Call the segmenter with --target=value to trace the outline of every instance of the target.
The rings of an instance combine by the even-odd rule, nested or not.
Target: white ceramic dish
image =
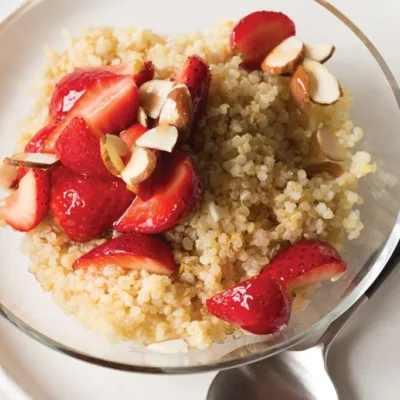
[[[94,0],[80,1],[45,0],[32,3],[4,23],[0,31],[0,45],[3,50],[0,56],[0,105],[4,115],[0,122],[1,156],[11,152],[14,144],[18,121],[25,115],[31,104],[26,92],[43,62],[42,46],[48,44],[58,49],[62,49],[61,30],[66,27],[74,33],[78,33],[85,26],[101,25],[124,26],[139,24],[159,32],[172,34],[211,27],[221,17],[237,19],[252,11],[265,8],[283,11],[292,17],[305,40],[315,40],[315,30],[321,42],[334,42],[339,50],[330,67],[338,78],[355,93],[356,99],[353,117],[366,130],[366,138],[361,146],[371,152],[381,172],[365,180],[362,189],[366,205],[363,210],[366,227],[362,239],[346,247],[346,258],[351,265],[354,275],[335,284],[328,295],[321,293],[315,301],[320,303],[316,313],[303,313],[280,335],[272,340],[249,337],[214,347],[212,351],[192,352],[183,356],[165,356],[151,354],[128,343],[112,344],[83,328],[62,313],[42,291],[32,275],[27,272],[28,260],[19,251],[20,234],[4,230],[0,230],[0,250],[2,257],[0,269],[0,310],[12,321],[31,336],[55,349],[85,360],[125,370],[155,372],[192,372],[233,366],[267,356],[283,350],[301,339],[307,331],[328,323],[352,304],[376,277],[399,239],[400,234],[398,224],[394,230],[398,211],[399,185],[387,186],[385,180],[387,174],[398,175],[397,149],[400,143],[397,131],[400,121],[399,109],[389,81],[392,77],[385,64],[361,33],[312,0],[297,1],[293,0],[263,2],[256,0],[250,4],[222,1],[216,7],[211,0],[193,4],[183,10],[181,1],[137,4],[127,0]],[[393,89],[398,96],[398,87],[393,82]]]

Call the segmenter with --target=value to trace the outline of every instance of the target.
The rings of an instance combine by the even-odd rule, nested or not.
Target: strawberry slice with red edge
[[[75,104],[66,117],[59,125],[46,142],[43,148],[44,152],[54,152],[55,143],[65,128],[75,116],[81,115],[97,136],[101,136],[107,134],[118,134],[132,124],[136,117],[139,104],[138,91],[132,77],[112,75],[113,76],[105,76],[95,81],[90,86]]]
[[[150,199],[155,193],[160,183],[164,179],[165,171],[163,170],[164,166],[163,161],[163,156],[157,158],[157,164],[155,169],[150,176],[145,180],[137,184],[130,188],[141,200],[146,201]]]
[[[185,84],[188,88],[190,92],[193,104],[194,116],[195,123],[204,113],[207,102],[210,84],[211,80],[211,76],[208,63],[202,58],[196,55],[188,57],[175,79],[175,84]]]
[[[157,183],[153,194],[149,200],[143,200],[139,196],[135,198],[132,204],[122,217],[115,223],[115,230],[122,232],[128,232],[133,231],[152,234],[155,233],[160,233],[172,228],[184,220],[188,215],[196,210],[202,202],[204,193],[204,189],[200,177],[194,167],[189,155],[179,150],[171,154],[163,154],[163,168],[165,172]]]
[[[137,86],[138,87],[139,87],[146,82],[152,80],[154,77],[155,72],[154,65],[151,61],[145,61],[143,64],[142,69],[138,72],[133,75],[133,78]]]
[[[270,276],[280,281],[293,289],[321,282],[325,280],[336,279],[346,272],[347,267],[345,262],[340,256],[336,249],[328,243],[316,240],[303,240],[292,245],[281,251],[261,273]]]
[[[75,116],[64,129],[56,143],[56,154],[63,165],[73,172],[95,178],[112,178],[113,176],[106,167],[101,156],[99,139],[81,116]]]
[[[96,69],[91,69],[77,72],[75,71],[62,78],[57,84],[54,90],[49,106],[49,114],[53,121],[60,121],[65,118],[74,105],[90,86],[99,79],[115,75],[114,72]]]
[[[120,137],[125,143],[130,150],[135,144],[137,139],[143,135],[143,134],[149,130],[149,129],[145,127],[138,123],[135,123],[130,127],[122,132],[121,131]]]
[[[295,26],[292,20],[283,13],[271,11],[259,11],[250,14],[240,20],[233,29],[231,36],[231,47],[232,51],[237,52],[241,55],[243,59],[242,66],[248,70],[260,69],[262,61],[270,52],[284,40],[296,34]]]
[[[292,302],[288,290],[285,285],[267,275],[261,275],[242,282],[225,291],[218,294],[206,301],[206,306],[209,313],[223,320],[238,326],[247,331],[256,334],[271,334],[278,331],[289,322]]]
[[[156,155],[157,161],[157,165],[155,169],[152,173],[149,178],[137,184],[130,187],[131,192],[132,191],[143,200],[147,200],[151,198],[154,193],[159,181],[164,175],[162,163],[163,158],[159,150],[153,149],[153,153]],[[120,134],[120,138],[126,143],[130,150],[135,144],[137,139],[149,130],[140,124],[136,123],[126,130]]]
[[[27,232],[37,227],[48,211],[49,203],[50,186],[49,181],[49,175],[47,171],[36,169],[29,169],[19,183],[18,189],[5,199],[0,206],[0,217],[3,221],[16,230],[23,232]]]
[[[112,179],[96,179],[77,174],[69,170],[60,164],[54,168],[52,175],[51,187],[50,208],[51,213],[54,219],[63,231],[73,240],[79,242],[86,242],[104,233],[107,229],[111,228],[113,223],[122,215],[132,202],[134,194],[126,189],[124,182],[120,179],[116,178]]]
[[[57,124],[49,124],[37,132],[26,145],[24,151],[26,153],[38,153],[42,152],[43,145],[46,141],[53,133],[57,126]],[[20,181],[23,177],[29,170],[29,168],[20,167],[18,170],[18,181]]]
[[[169,275],[176,270],[176,266],[172,252],[166,243],[157,237],[138,233],[131,233],[122,235],[103,244],[92,250],[74,262],[73,269],[87,268],[91,266],[102,268],[112,265],[128,270],[139,270],[144,269],[151,273],[158,274]]]
[[[56,129],[57,125],[56,123],[53,123],[46,126],[37,132],[26,145],[24,149],[25,154],[26,153],[40,153],[42,150],[43,146],[47,139],[51,136],[55,129]]]
[[[135,72],[135,62],[122,63],[117,65],[86,67],[76,67],[74,72],[83,72],[100,71],[104,71],[112,73],[118,75],[131,75],[136,83],[137,87],[139,87],[144,83],[148,81],[153,79],[155,71],[154,68],[154,64],[150,61],[144,61],[141,69],[139,72]]]

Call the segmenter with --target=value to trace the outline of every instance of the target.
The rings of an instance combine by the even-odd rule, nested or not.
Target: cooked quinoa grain
[[[103,237],[84,244],[71,243],[49,217],[25,237],[23,247],[32,259],[31,271],[46,291],[50,291],[57,304],[83,324],[115,339],[129,339],[146,344],[171,338],[182,337],[194,348],[209,348],[213,341],[222,342],[230,332],[240,338],[241,331],[207,313],[204,304],[206,299],[244,279],[257,275],[283,246],[301,239],[319,238],[328,241],[340,250],[345,238],[356,239],[363,227],[357,207],[363,200],[357,193],[358,179],[376,170],[368,153],[358,150],[344,165],[346,173],[334,180],[328,173],[308,179],[304,167],[323,160],[312,138],[320,123],[330,124],[343,145],[351,150],[363,136],[362,129],[354,126],[349,117],[352,96],[346,89],[339,103],[326,107],[313,107],[309,119],[299,114],[292,103],[289,90],[289,78],[271,75],[258,71],[249,73],[239,68],[240,58],[230,53],[229,38],[233,22],[222,21],[212,32],[196,33],[168,39],[139,28],[116,29],[108,28],[92,28],[85,30],[79,38],[73,38],[65,31],[66,49],[62,54],[46,48],[47,63],[43,79],[40,84],[36,106],[21,128],[21,146],[46,123],[48,107],[54,84],[77,66],[115,64],[138,60],[153,60],[158,78],[167,78],[179,68],[189,54],[197,54],[209,61],[212,78],[208,107],[189,149],[205,183],[206,190],[204,206],[181,225],[164,234],[173,248],[180,272],[170,277],[152,274],[145,271],[125,271],[113,266],[72,271],[72,262],[107,239]],[[303,309],[308,300],[303,300],[294,308]]]

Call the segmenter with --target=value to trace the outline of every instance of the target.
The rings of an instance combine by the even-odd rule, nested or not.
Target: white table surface
[[[34,400],[108,400],[112,398],[120,400],[134,400],[138,399],[155,400],[205,400],[208,387],[215,374],[213,373],[182,377],[160,377],[137,375],[113,371],[93,366],[56,353],[33,341],[0,319],[0,364],[23,390]],[[400,270],[397,270],[376,295],[354,318],[337,340],[331,351],[329,362],[330,370],[341,395],[341,400],[399,400],[400,393]],[[400,0],[331,0],[331,2],[355,22],[367,35],[377,47],[391,68],[396,78],[400,82],[400,55],[398,39],[400,35]],[[5,18],[22,0],[0,0],[0,20]],[[10,392],[7,394],[0,391],[0,400],[12,400],[18,398]]]

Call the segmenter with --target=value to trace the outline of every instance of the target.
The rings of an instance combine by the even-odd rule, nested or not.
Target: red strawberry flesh
[[[155,169],[149,177],[145,180],[133,186],[130,190],[132,190],[141,200],[146,201],[150,199],[155,193],[157,189],[162,183],[165,178],[165,163],[164,159],[169,157],[168,156],[164,156],[156,150],[153,151],[159,153],[156,153],[157,160],[157,164]]]
[[[80,242],[86,242],[104,233],[107,229],[111,228],[113,223],[120,217],[129,206],[134,198],[134,194],[126,189],[124,182],[118,178],[110,179],[96,179],[73,173],[61,165],[55,167],[52,176],[52,183],[50,203],[50,210],[54,219],[61,228],[72,240]]]
[[[112,178],[113,176],[105,166],[101,156],[99,139],[81,116],[75,116],[65,128],[57,140],[56,145],[56,153],[63,165],[73,172],[95,178]]]
[[[161,233],[177,225],[191,213],[194,212],[201,203],[203,199],[204,189],[200,178],[193,165],[189,155],[181,151],[177,151],[171,154],[165,154],[164,174],[157,184],[153,194],[149,200],[143,200],[139,197],[135,198],[132,204],[126,212],[115,225],[115,229],[121,232],[128,232],[133,231],[152,234],[153,233]]]
[[[149,61],[145,61],[142,68],[138,73],[133,74],[133,78],[137,86],[138,87],[139,87],[146,82],[152,80],[154,77],[154,72],[155,74],[153,62]]]
[[[73,269],[93,267],[103,268],[111,265],[120,267],[126,270],[139,269],[144,269],[151,273],[169,275],[176,270],[176,265],[171,251],[167,244],[155,236],[151,236],[138,233],[131,233],[122,235],[107,242],[94,249],[73,263]]]
[[[216,295],[205,302],[209,313],[223,320],[236,325],[247,331],[256,334],[270,334],[278,331],[289,322],[291,311],[291,298],[285,286],[279,282],[266,275],[261,275],[242,282],[234,286],[230,289]]]
[[[55,121],[59,121],[65,118],[74,105],[90,86],[99,79],[105,77],[114,76],[114,72],[96,69],[90,69],[92,70],[75,71],[62,78],[56,86],[51,99],[49,107],[49,116]]]
[[[98,137],[107,134],[118,134],[123,130],[130,126],[136,117],[138,108],[138,90],[132,78],[128,76],[113,76],[104,77],[95,81],[85,92],[69,112],[66,118],[60,124],[44,145],[44,152],[54,152],[55,143],[64,129],[75,116],[81,115]]]
[[[36,169],[29,169],[20,182],[18,189],[5,199],[0,207],[0,215],[1,219],[13,228],[19,231],[27,232],[35,228],[42,220],[48,211],[50,188],[48,171]]]
[[[188,88],[190,92],[193,104],[194,116],[195,123],[204,113],[207,102],[208,95],[211,79],[208,63],[202,58],[196,55],[188,57],[175,79],[175,84],[185,84]]]
[[[283,13],[270,11],[259,11],[250,14],[240,20],[233,29],[231,36],[231,49],[240,53],[243,59],[242,66],[249,70],[260,69],[262,61],[272,50],[284,40],[296,34],[295,26],[292,20]]]
[[[143,135],[143,134],[149,130],[145,127],[138,123],[135,123],[130,127],[122,132],[121,131],[120,137],[125,143],[130,150],[134,145],[135,144],[137,139]]]
[[[37,132],[26,145],[24,151],[26,153],[40,153],[42,150],[44,144],[53,132],[57,126],[57,124],[49,124]]]
[[[294,244],[283,250],[279,253],[263,271],[262,274],[266,274],[280,281],[293,289],[320,282],[326,280],[337,278],[346,272],[346,264],[342,259],[336,249],[326,242],[315,240],[304,240]]]
[[[104,71],[109,72],[118,75],[131,75],[137,86],[140,87],[144,83],[154,78],[154,64],[150,61],[145,61],[142,66],[141,70],[139,72],[135,72],[135,62],[122,63],[117,65],[99,66],[77,67],[75,68],[74,72],[81,72]]]
[[[42,149],[46,141],[52,134],[57,126],[57,124],[49,124],[37,132],[26,145],[24,151],[26,153],[38,153],[42,152]],[[25,174],[29,171],[29,168],[20,167],[18,170],[18,181],[20,181]]]

